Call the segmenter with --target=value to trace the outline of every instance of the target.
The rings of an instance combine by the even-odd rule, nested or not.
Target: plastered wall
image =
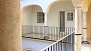
[[[87,34],[88,38],[91,38],[91,6],[90,4],[87,14]]]
[[[33,14],[32,16],[33,11],[32,10],[32,6],[29,6],[24,10],[23,15],[23,25],[32,25],[32,18]]]
[[[66,11],[66,12],[70,11],[74,11],[74,7],[72,3],[72,2],[69,1],[65,2],[60,1],[55,3],[51,6],[51,7],[48,14],[48,26],[54,26],[59,27],[60,25],[60,12],[62,11]],[[68,23],[66,16],[65,19],[65,25],[70,26],[68,27],[73,26],[75,25],[73,25],[74,21],[70,22],[70,20]],[[69,7],[68,8],[68,6],[69,6]]]

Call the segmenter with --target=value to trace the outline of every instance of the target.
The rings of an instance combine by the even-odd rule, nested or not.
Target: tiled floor
[[[90,44],[82,44],[82,51],[91,51],[91,39],[88,39],[89,43]]]

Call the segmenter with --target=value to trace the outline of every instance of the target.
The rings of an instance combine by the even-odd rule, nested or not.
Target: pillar
[[[82,42],[81,37],[82,36],[81,29],[82,31],[81,26],[81,17],[82,19],[81,14],[81,8],[76,8],[75,13],[76,17],[75,18],[75,51],[81,51],[81,40]]]
[[[81,39],[82,35],[82,11],[81,7],[83,2],[73,2],[73,4],[75,7],[75,49],[74,47],[75,51],[81,51],[81,47],[82,37]]]
[[[89,43],[87,40],[87,11],[84,10],[83,13],[83,39],[82,43],[86,44],[90,44]]]
[[[20,19],[21,21],[20,12],[20,0],[0,0],[0,51],[22,51],[22,42],[21,29],[21,22]]]
[[[48,22],[47,18],[47,14],[49,13],[45,12],[44,14],[45,14],[44,18],[45,16],[44,25],[45,26],[47,26],[47,20]]]
[[[44,26],[45,28],[44,33],[45,31],[44,35],[44,39],[45,39],[49,36],[47,36],[48,32],[48,27],[47,23],[48,19],[47,21],[47,14],[49,13],[45,12],[44,13],[44,18],[45,16],[44,21]]]

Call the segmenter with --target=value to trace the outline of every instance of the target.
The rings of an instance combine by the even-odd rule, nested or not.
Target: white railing
[[[28,37],[37,38],[49,40],[58,40],[64,37],[70,33],[74,31],[74,28],[69,27],[65,27],[64,31],[60,32],[61,30],[60,29],[62,28],[58,27],[46,26],[23,26],[23,37]]]
[[[41,50],[39,51],[74,51],[74,32],[72,32],[72,33],[67,35],[59,40],[48,46]],[[70,46],[69,47],[69,45],[70,45]]]

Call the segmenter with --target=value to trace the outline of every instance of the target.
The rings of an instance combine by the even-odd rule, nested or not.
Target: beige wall
[[[88,10],[87,17],[87,30],[88,38],[91,38],[91,5],[90,5]]]
[[[91,4],[91,0],[88,0],[88,5],[90,5]]]
[[[22,18],[20,16],[20,0],[0,0],[0,36],[1,34],[0,39],[0,51],[22,51],[22,31],[21,20]]]
[[[32,19],[31,19],[33,15],[32,14],[32,6],[29,6],[24,10],[23,15],[23,25],[32,25]]]
[[[73,5],[70,1],[66,2],[61,2],[63,1],[59,2],[61,1],[54,3],[51,7],[48,14],[48,26],[54,26],[58,27],[60,24],[60,17],[59,12],[62,11],[74,11],[75,10]],[[65,23],[65,24],[70,26],[74,26],[73,22],[69,22],[72,24],[68,24],[66,20]]]

